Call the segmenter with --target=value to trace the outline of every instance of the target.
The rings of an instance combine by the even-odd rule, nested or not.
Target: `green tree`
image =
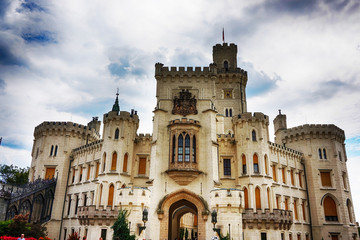
[[[19,214],[21,215],[16,215],[12,220],[8,221],[3,221],[0,225],[4,225],[7,223],[7,228],[3,226],[3,229],[8,231],[6,233],[2,233],[1,235],[16,236],[18,236],[23,233],[27,237],[32,237],[36,238],[45,237],[46,235],[46,227],[45,227],[40,224],[34,224],[28,223],[28,220],[29,214],[23,215]]]
[[[9,231],[9,226],[11,222],[12,224],[13,220],[8,220],[6,221],[0,221],[0,236],[7,236]]]
[[[119,213],[118,217],[114,224],[111,228],[112,228],[114,232],[113,235],[113,240],[116,240],[117,238],[123,240],[135,240],[135,235],[130,235],[130,231],[128,226],[128,222],[127,217],[128,219],[129,214],[127,210],[120,210]]]
[[[26,184],[28,181],[29,171],[29,167],[25,168],[18,168],[17,166],[11,165],[0,164],[0,180],[8,184],[16,185],[18,186]]]

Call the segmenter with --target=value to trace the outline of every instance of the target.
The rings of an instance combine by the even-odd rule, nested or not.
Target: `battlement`
[[[306,136],[312,138],[330,138],[330,139],[334,138],[340,142],[344,142],[345,140],[345,134],[343,130],[336,126],[332,124],[307,124],[303,125],[287,129],[282,131],[282,135],[283,139],[286,139],[290,141],[296,141],[302,139]]]
[[[211,195],[211,205],[213,206],[226,207],[230,206],[233,207],[237,207],[244,206],[244,200],[243,191],[239,189],[233,188],[217,188],[210,191]]]
[[[100,138],[100,136],[96,129],[90,126],[87,126],[76,123],[70,122],[52,122],[46,121],[36,126],[34,132],[34,138],[38,137],[47,132],[72,132],[81,135],[85,134],[86,135],[90,134],[92,136],[96,138]]]
[[[235,142],[234,134],[217,134],[217,138],[218,142],[222,141],[226,141]]]
[[[230,48],[230,49],[237,50],[237,45],[233,43],[227,44],[229,43],[225,43],[221,44],[217,44],[214,46],[213,47],[213,52],[214,50],[218,50],[222,51],[222,50]]]
[[[96,148],[101,147],[103,142],[103,139],[99,140],[98,140],[85,145],[81,146],[77,148],[73,149],[73,151],[72,151],[74,155],[81,152]]]
[[[250,112],[245,112],[247,113],[238,114],[238,115],[233,117],[233,122],[244,122],[242,121],[249,122],[254,122],[258,121],[259,122],[263,122],[267,125],[269,125],[269,117],[266,115],[260,112],[254,112],[253,114]]]
[[[215,65],[211,64],[207,67],[187,67],[185,70],[185,67],[181,66],[179,67],[171,66],[169,70],[169,67],[165,66],[161,63],[156,63],[155,66],[155,77],[160,76],[172,76],[170,77],[178,76],[182,77],[187,76],[187,77],[196,76],[207,76],[216,74],[216,70]]]
[[[169,122],[169,126],[171,126],[177,124],[187,124],[196,125],[200,126],[200,122],[196,120],[192,119],[182,118],[180,119],[176,119]]]
[[[138,134],[135,139],[135,142],[146,141],[152,141],[152,135],[148,133],[146,134],[140,133],[142,134]]]
[[[296,157],[300,157],[299,158],[303,156],[303,153],[300,152],[284,146],[268,141],[269,147],[269,148],[273,150],[283,152],[283,153],[294,154],[298,156]]]
[[[131,113],[126,111],[120,111],[119,113],[115,111],[111,111],[105,114],[104,113],[103,120],[104,124],[112,120],[120,120],[134,122],[138,123],[139,122],[139,118],[137,114],[137,111],[133,110],[131,110]]]

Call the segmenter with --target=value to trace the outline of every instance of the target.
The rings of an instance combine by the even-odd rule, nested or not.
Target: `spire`
[[[116,98],[115,102],[112,108],[112,112],[113,111],[119,112],[120,110],[118,98],[119,93],[119,89],[117,89]]]

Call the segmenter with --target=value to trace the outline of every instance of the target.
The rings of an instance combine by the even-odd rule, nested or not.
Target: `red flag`
[[[222,39],[224,43],[224,38],[225,40],[224,35],[224,27],[222,33]]]

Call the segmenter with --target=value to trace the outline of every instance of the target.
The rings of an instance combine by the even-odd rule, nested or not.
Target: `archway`
[[[196,206],[192,203],[184,199],[181,200],[172,204],[169,210],[169,226],[168,239],[175,239],[175,238],[179,239],[180,235],[181,229],[187,229],[189,232],[189,238],[191,235],[191,230],[194,229],[197,234],[197,210]],[[189,213],[194,216],[194,219],[192,219],[192,222],[189,222]]]
[[[196,220],[196,224],[194,220],[194,222],[197,226],[198,239],[201,240],[205,239],[205,227],[209,212],[206,202],[200,197],[193,193],[187,190],[181,190],[168,195],[161,201],[158,211],[159,215],[158,216],[160,220],[160,239],[167,239],[172,240],[179,237],[180,229],[180,221],[181,217],[188,213],[194,214],[193,215]]]

